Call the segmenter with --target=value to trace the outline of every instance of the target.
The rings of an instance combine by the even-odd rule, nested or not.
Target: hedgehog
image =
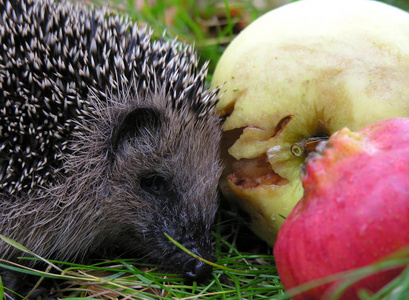
[[[139,26],[128,18],[112,13],[106,8],[89,8],[83,4],[45,0],[0,0],[0,234],[18,242],[42,257],[59,260],[84,261],[93,255],[139,257],[155,262],[163,268],[191,280],[200,281],[210,276],[212,268],[176,247],[166,235],[170,236],[195,254],[209,260],[214,260],[211,230],[219,203],[217,185],[222,168],[219,156],[221,125],[215,109],[218,91],[206,89],[207,63],[199,65],[199,58],[193,46],[163,36],[155,39],[149,26]],[[33,263],[17,259],[23,253],[4,242],[0,242],[0,258],[25,264]],[[6,287],[19,290],[21,276],[0,268],[0,274]]]

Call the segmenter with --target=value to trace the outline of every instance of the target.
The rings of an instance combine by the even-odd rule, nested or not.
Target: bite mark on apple
[[[241,189],[252,189],[256,188],[261,185],[283,185],[288,184],[289,181],[276,173],[272,168],[267,158],[266,153],[260,157],[252,159],[242,159],[234,162],[232,166],[234,172],[227,176],[227,179],[229,183]]]
[[[280,134],[288,124],[294,117],[294,115],[288,115],[280,120],[276,126],[275,129],[274,133],[272,137],[274,137]]]
[[[235,96],[228,102],[226,104],[225,102],[221,108],[219,103],[218,108],[217,108],[219,116],[223,119],[227,119],[233,112],[235,110],[235,106],[238,100],[238,99],[243,98],[246,93],[247,93],[247,89],[245,88],[240,88],[240,89],[235,87],[235,88],[230,89],[231,92],[233,92]],[[221,96],[219,96],[221,100],[223,94],[229,90],[227,90],[223,92]]]

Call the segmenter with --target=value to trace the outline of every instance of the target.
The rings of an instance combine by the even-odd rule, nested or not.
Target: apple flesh
[[[324,278],[330,275],[371,264],[401,249],[409,246],[409,118],[397,118],[377,122],[355,133],[346,128],[332,135],[323,149],[310,155],[305,166],[306,173],[303,177],[304,196],[286,219],[279,233],[274,249],[278,272],[284,287],[288,289],[315,279]],[[358,299],[356,294],[358,290],[363,288],[374,292],[378,290],[399,274],[400,270],[393,270],[374,275],[363,280],[354,285],[343,295],[342,299]],[[294,296],[294,300],[309,299],[328,299],[332,290],[340,282],[335,282],[308,291],[298,296]]]
[[[225,117],[222,151],[226,166],[220,182],[221,190],[225,197],[240,205],[251,216],[250,227],[271,246],[284,219],[303,195],[300,172],[308,151],[303,152],[300,144],[310,144],[309,138],[326,137],[346,126],[355,131],[379,120],[409,116],[409,13],[377,1],[359,0],[304,0],[285,5],[266,14],[252,23],[233,40],[222,56],[216,68],[212,82],[213,87],[221,87],[221,99],[217,107],[221,116]]]

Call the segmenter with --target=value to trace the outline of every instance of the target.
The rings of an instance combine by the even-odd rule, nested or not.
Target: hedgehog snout
[[[169,250],[169,254],[163,263],[167,265],[170,270],[175,270],[189,283],[195,281],[200,283],[210,278],[212,273],[213,267],[207,263],[200,260],[180,249],[173,244],[167,243]],[[196,256],[210,262],[215,262],[214,249],[210,237],[210,233],[205,234],[202,230],[202,237],[194,239],[192,237],[174,238],[187,249]]]
[[[213,268],[212,266],[193,257],[187,260],[183,266],[183,276],[189,281],[194,281],[201,282],[209,278],[211,275]],[[204,255],[202,254],[198,254],[200,257],[204,259],[209,261],[214,262],[215,260],[214,256],[208,254]]]

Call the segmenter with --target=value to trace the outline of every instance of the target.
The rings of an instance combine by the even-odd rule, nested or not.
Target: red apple
[[[274,249],[278,272],[285,288],[289,289],[312,280],[324,278],[330,275],[371,264],[409,245],[409,118],[396,118],[375,123],[357,132],[352,132],[346,128],[334,133],[323,147],[308,157],[302,180],[304,191],[304,196],[288,216],[279,232]],[[358,282],[347,290],[342,299],[356,299],[358,290],[363,288],[375,292],[389,282],[400,273],[400,269],[376,274]],[[294,299],[327,299],[329,292],[341,282],[335,282],[308,291],[294,297]]]

